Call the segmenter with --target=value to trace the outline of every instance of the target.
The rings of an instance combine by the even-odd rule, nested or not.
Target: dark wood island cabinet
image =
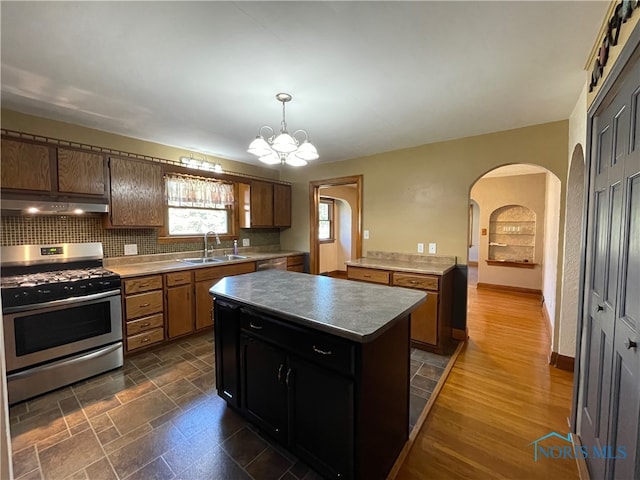
[[[223,279],[209,290],[215,299],[215,336],[216,378],[218,393],[233,408],[324,476],[334,478],[384,479],[408,438],[409,421],[410,312],[425,300],[424,293],[412,290],[370,285],[329,278],[275,270],[268,270]]]

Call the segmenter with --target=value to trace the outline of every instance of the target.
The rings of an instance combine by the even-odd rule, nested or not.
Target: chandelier
[[[320,158],[314,145],[309,142],[308,135],[305,130],[296,130],[291,136],[287,130],[287,126],[285,118],[285,103],[291,101],[292,95],[285,93],[279,93],[275,96],[278,101],[282,102],[282,119],[280,132],[276,136],[276,132],[269,126],[262,126],[259,130],[258,134],[255,139],[251,142],[247,151],[259,157],[260,162],[272,165],[277,164],[287,164],[293,166],[304,166],[309,161]],[[263,135],[263,129],[268,129],[271,135],[266,138]],[[301,138],[296,138],[296,135]]]

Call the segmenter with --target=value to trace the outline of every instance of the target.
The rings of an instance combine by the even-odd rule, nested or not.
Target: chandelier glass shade
[[[288,134],[285,113],[285,103],[290,101],[292,97],[286,93],[278,93],[275,98],[282,103],[283,112],[280,133],[276,133],[270,126],[262,126],[259,130],[258,134],[255,139],[251,142],[247,151],[257,156],[261,162],[271,165],[280,164],[287,164],[293,166],[304,166],[309,161],[315,160],[319,158],[318,152],[313,144],[309,142],[308,135],[305,130],[297,130],[292,134]],[[265,128],[268,132],[265,136]]]

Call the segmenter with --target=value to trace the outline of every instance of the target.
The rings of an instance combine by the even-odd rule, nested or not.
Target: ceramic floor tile
[[[118,480],[115,473],[112,468],[107,458],[103,458],[85,468],[85,473],[89,480]]]
[[[152,391],[157,389],[157,387],[154,383],[149,380],[145,378],[145,380],[130,387],[120,392],[115,395],[122,404],[126,404],[126,403],[136,399]]]
[[[201,480],[205,479],[210,480],[251,480],[251,477],[244,471],[219,447],[215,447],[214,451],[209,455],[202,457],[186,470],[178,474],[177,479],[182,480]]]
[[[14,477],[15,480],[42,480],[42,476],[40,471],[39,469],[30,472],[20,477]]]
[[[240,466],[245,467],[267,448],[268,444],[261,438],[248,428],[244,428],[223,442],[221,446]]]
[[[33,445],[54,435],[68,431],[67,426],[60,410],[56,402],[56,408],[34,416],[11,426],[11,432],[13,449],[20,450],[28,446]]]
[[[292,462],[272,448],[268,448],[259,455],[259,456],[246,466],[246,471],[256,480],[277,480],[291,467]]]
[[[117,450],[109,455],[109,459],[117,475],[123,479],[127,477],[184,441],[185,437],[174,427],[169,423],[157,429],[155,429],[138,438],[123,448]]]
[[[83,469],[87,466],[103,457],[104,453],[99,443],[92,430],[87,430],[78,434],[39,452],[40,461],[43,477],[46,479],[58,480],[78,471]]]
[[[411,385],[419,388],[424,390],[433,391],[436,385],[437,385],[437,381],[430,378],[423,377],[420,375],[415,375],[411,381]]]
[[[118,431],[123,435],[175,408],[175,404],[163,393],[159,390],[156,390],[143,396],[110,410],[108,414]]]
[[[14,451],[12,457],[14,478],[17,478],[39,468],[39,463],[35,446],[31,446],[19,451]]]
[[[161,457],[156,459],[130,475],[125,480],[169,480],[174,477],[174,473],[164,461]]]
[[[149,424],[145,424],[130,432],[114,440],[109,443],[103,445],[103,448],[106,454],[109,455],[114,452],[134,442],[140,438],[148,434],[154,430]]]

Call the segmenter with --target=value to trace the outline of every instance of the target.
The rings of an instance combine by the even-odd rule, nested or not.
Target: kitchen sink
[[[250,257],[240,255],[228,254],[229,255],[225,255],[217,257],[213,257],[214,259],[218,259],[221,261],[226,261],[235,260],[246,259]]]
[[[198,257],[196,258],[190,258],[180,259],[179,261],[186,263],[193,264],[200,264],[219,263],[225,261],[225,259],[218,257],[219,258],[209,257]]]
[[[201,257],[187,258],[178,260],[185,263],[194,264],[204,264],[217,263],[236,260],[246,259],[250,257],[239,255],[234,255],[230,254],[228,255],[213,257]]]

